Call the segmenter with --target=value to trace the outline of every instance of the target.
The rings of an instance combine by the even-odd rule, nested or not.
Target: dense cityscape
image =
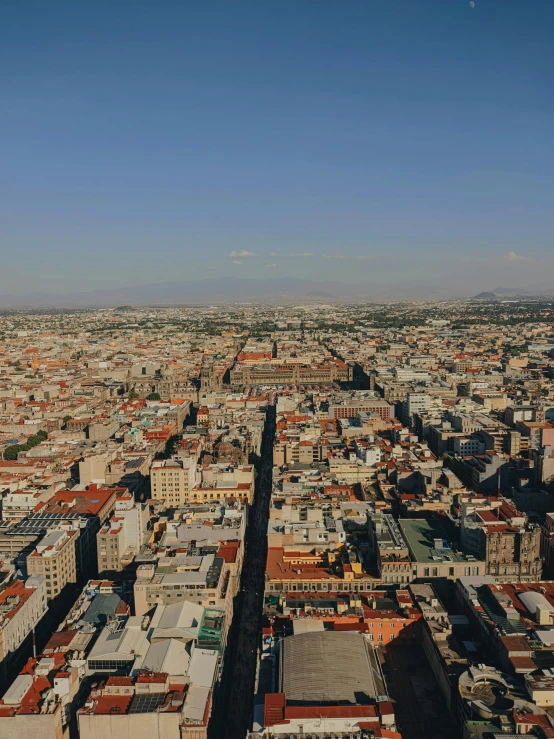
[[[0,0],[0,708],[1,739],[554,739],[554,42],[554,0]]]
[[[143,737],[150,739],[407,739],[509,736],[554,737],[554,301],[547,298],[485,298],[446,302],[207,306],[3,311],[0,315],[0,661],[0,737],[57,739]]]

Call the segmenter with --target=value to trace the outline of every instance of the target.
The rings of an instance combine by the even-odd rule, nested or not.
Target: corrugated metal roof
[[[347,632],[325,632],[306,633],[288,637],[281,642],[281,679],[280,692],[286,693],[287,703],[307,704],[316,702],[361,704],[368,703],[379,693],[368,654],[368,646],[363,636],[357,633]]]

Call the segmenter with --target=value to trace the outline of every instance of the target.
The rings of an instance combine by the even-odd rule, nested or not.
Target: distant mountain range
[[[145,284],[140,286],[114,288],[58,294],[37,292],[20,295],[0,294],[0,309],[92,308],[96,307],[137,306],[205,305],[243,302],[278,302],[329,303],[347,300],[357,301],[444,300],[468,297],[445,281],[438,284],[420,283],[412,281],[391,285],[374,283],[354,284],[337,281],[321,281],[291,277],[260,279],[223,277],[197,281],[187,281]],[[496,298],[554,296],[554,289],[544,291],[497,287],[493,290],[479,293],[475,298],[492,300]]]
[[[122,305],[137,306],[204,305],[246,301],[273,302],[332,302],[347,298],[355,300],[386,300],[447,298],[454,296],[448,286],[408,283],[401,286],[389,286],[345,283],[337,281],[320,281],[290,277],[267,279],[254,279],[226,277],[197,281],[157,283],[131,287],[109,288],[93,291],[58,294],[38,292],[21,295],[0,294],[0,309],[113,307]]]
[[[521,298],[530,297],[534,298],[541,297],[552,297],[554,294],[554,290],[549,289],[545,290],[541,290],[521,288],[512,288],[498,287],[491,291],[484,291],[474,296],[474,299],[488,299],[490,300],[498,298]]]

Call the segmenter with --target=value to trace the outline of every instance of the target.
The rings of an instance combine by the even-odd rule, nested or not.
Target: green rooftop
[[[218,609],[208,608],[204,611],[198,634],[198,646],[205,649],[212,649],[218,651],[222,648],[221,640],[225,617],[224,611]]]
[[[436,557],[441,556],[449,556],[452,562],[462,562],[467,561],[467,557],[452,550],[445,531],[437,521],[425,519],[399,519],[399,526],[411,552],[417,562],[437,562]],[[435,548],[435,541],[440,539],[443,543],[441,549]]]

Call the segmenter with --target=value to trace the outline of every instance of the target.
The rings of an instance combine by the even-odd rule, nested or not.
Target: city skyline
[[[248,302],[220,305],[0,311],[0,734],[7,739],[34,739],[38,732],[60,739],[115,739],[133,735],[159,739],[435,739],[486,739],[497,734],[545,739],[551,735],[554,680],[554,295],[530,298],[370,303],[315,301],[311,304]]]
[[[554,98],[552,94],[554,0],[26,0],[0,0],[0,250],[0,738],[13,739],[467,739],[521,736],[554,739]]]

